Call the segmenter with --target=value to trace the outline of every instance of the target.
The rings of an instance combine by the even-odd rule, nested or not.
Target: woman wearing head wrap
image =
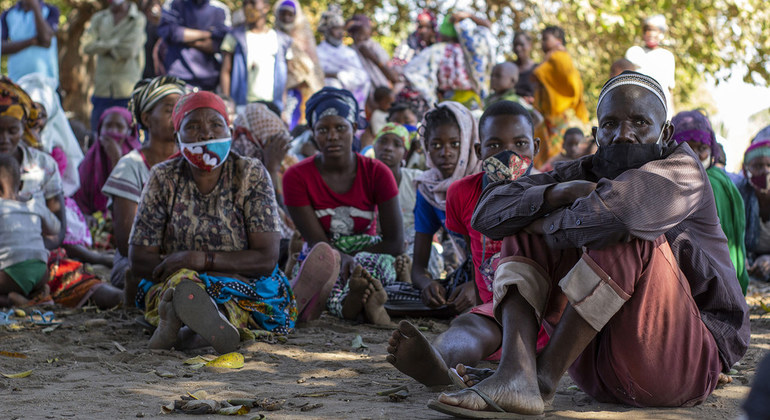
[[[18,196],[23,200],[28,200],[34,197],[45,200],[47,206],[57,217],[62,225],[60,230],[56,236],[45,236],[45,247],[50,250],[60,246],[64,237],[66,229],[66,223],[64,197],[62,193],[62,184],[57,165],[51,156],[30,145],[38,144],[38,140],[33,133],[32,128],[36,126],[38,117],[38,110],[34,107],[31,99],[25,91],[3,75],[0,79],[0,131],[8,134],[0,137],[0,155],[11,155],[18,161],[21,168],[21,180],[22,186]]]
[[[162,76],[141,81],[136,85],[129,104],[129,109],[133,117],[133,124],[144,130],[145,140],[141,147],[128,153],[119,160],[102,187],[101,192],[111,200],[110,207],[112,213],[114,240],[116,251],[111,276],[111,283],[118,287],[123,287],[129,266],[128,253],[128,238],[143,188],[149,178],[151,167],[173,155],[177,149],[171,117],[174,105],[180,96],[185,93],[185,82],[174,77]]]
[[[746,248],[744,239],[746,232],[746,215],[743,200],[738,190],[724,170],[712,165],[715,160],[719,155],[719,146],[709,120],[700,110],[679,112],[672,120],[674,127],[673,139],[679,144],[686,142],[696,154],[706,170],[714,195],[717,211],[722,229],[727,237],[730,256],[743,292],[746,294],[749,278],[746,268]]]
[[[293,129],[296,125],[306,124],[304,112],[307,99],[323,87],[324,74],[318,60],[317,48],[313,31],[302,10],[300,3],[295,0],[277,0],[274,7],[275,27],[292,38],[291,51],[291,57],[287,62],[288,71],[286,84],[287,92],[283,115],[289,123],[289,128]]]
[[[239,342],[239,330],[245,333],[252,327],[286,335],[293,330],[297,314],[295,300],[287,279],[277,267],[279,232],[276,200],[268,173],[259,161],[242,157],[230,151],[232,140],[226,107],[221,98],[211,92],[201,91],[183,95],[174,107],[172,119],[181,154],[154,167],[143,192],[129,241],[132,273],[142,279],[136,298],[137,305],[145,310],[145,320],[158,327],[149,342],[151,348],[182,348],[191,344],[190,337],[196,334],[220,353],[234,352]],[[221,315],[217,303],[225,309]]]
[[[30,145],[52,155],[56,161],[61,175],[62,190],[65,197],[70,197],[78,190],[80,183],[78,168],[84,156],[79,143],[74,134],[60,102],[59,95],[56,90],[58,81],[45,76],[39,73],[32,73],[20,78],[17,83],[29,96],[34,103],[39,104],[46,116],[42,130],[39,134],[39,142],[31,137],[25,137],[25,141]]]
[[[96,212],[106,212],[108,199],[102,192],[102,188],[114,167],[122,156],[141,147],[138,137],[138,130],[133,121],[131,113],[124,107],[112,107],[105,110],[99,119],[96,129],[97,140],[89,150],[79,168],[81,187],[74,197],[79,207],[84,213],[89,215]]]
[[[745,152],[743,162],[743,170],[744,178],[737,185],[745,204],[746,216],[746,233],[745,238],[748,272],[752,278],[770,281],[770,220],[770,177],[770,125],[757,135]]]
[[[364,109],[371,86],[369,77],[361,62],[359,57],[355,50],[343,44],[344,29],[345,21],[343,17],[341,8],[335,4],[330,4],[328,10],[321,15],[317,31],[324,35],[324,39],[317,48],[318,58],[323,70],[325,78],[324,82],[326,86],[347,90],[351,92],[358,103],[359,108]]]
[[[404,68],[403,75],[410,84],[410,88],[416,90],[430,104],[445,100],[449,100],[461,103],[470,109],[483,109],[481,99],[486,96],[488,81],[494,61],[497,43],[489,29],[491,22],[464,12],[457,12],[446,16],[438,29],[439,42],[425,49],[411,60]]]
[[[307,105],[307,119],[312,128],[320,153],[304,160],[288,169],[283,180],[285,204],[307,245],[297,260],[307,262],[310,257],[304,258],[309,249],[328,249],[331,254],[326,260],[331,262],[335,253],[328,245],[333,246],[339,253],[341,262],[334,267],[333,278],[319,278],[317,284],[306,288],[319,292],[309,294],[297,292],[297,298],[301,306],[304,299],[314,299],[326,304],[333,315],[347,319],[356,319],[362,316],[370,323],[387,324],[391,322],[384,308],[388,295],[383,288],[396,282],[396,274],[393,267],[394,259],[403,252],[403,233],[396,181],[391,172],[383,163],[357,154],[352,150],[353,134],[358,127],[359,109],[355,97],[348,91],[326,87],[311,97]],[[378,220],[381,226],[387,226],[381,236],[377,235],[376,228]],[[329,295],[330,284],[334,288]]]

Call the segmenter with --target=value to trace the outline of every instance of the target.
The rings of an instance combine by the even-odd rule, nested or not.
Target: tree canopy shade
[[[682,107],[701,106],[698,95],[694,95],[705,74],[714,75],[717,79],[729,77],[729,73],[721,70],[744,64],[748,69],[745,81],[765,85],[770,79],[770,69],[767,64],[770,59],[770,10],[763,0],[652,0],[646,1],[600,0],[467,0],[458,3],[487,16],[493,22],[504,52],[510,54],[513,31],[521,29],[533,36],[537,49],[540,30],[549,25],[560,25],[567,32],[567,46],[583,76],[589,109],[594,107],[600,87],[608,79],[610,63],[624,56],[627,47],[641,43],[642,18],[655,14],[663,14],[667,19],[669,30],[663,46],[673,52],[677,60],[675,101]],[[62,17],[59,32],[61,85],[65,93],[64,106],[86,121],[90,85],[88,57],[80,53],[80,37],[91,15],[107,4],[86,0],[48,0],[62,9]],[[405,37],[412,28],[417,13],[425,6],[441,16],[456,2],[444,1],[383,0],[358,0],[354,1],[339,1],[347,17],[359,12],[371,16],[377,25],[378,37],[388,47]],[[326,10],[329,0],[308,0],[301,3],[312,24],[316,24],[321,13]],[[14,3],[9,0],[0,0],[0,6],[5,10]],[[240,7],[240,1],[223,0],[234,9]]]

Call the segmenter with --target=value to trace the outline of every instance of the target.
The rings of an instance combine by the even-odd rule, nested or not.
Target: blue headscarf
[[[329,115],[340,116],[348,121],[352,124],[359,124],[359,111],[358,104],[352,93],[347,90],[330,87],[325,87],[311,96],[306,105],[306,118],[310,127],[313,127],[318,120]]]

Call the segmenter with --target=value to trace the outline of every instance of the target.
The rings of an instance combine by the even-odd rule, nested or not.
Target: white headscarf
[[[48,117],[47,122],[40,135],[42,150],[50,154],[54,148],[60,148],[66,156],[67,160],[66,170],[61,174],[64,197],[68,197],[74,194],[80,187],[78,168],[84,156],[63,109],[56,91],[57,81],[40,73],[31,73],[20,78],[16,83],[26,91],[33,101],[41,104],[45,107]]]

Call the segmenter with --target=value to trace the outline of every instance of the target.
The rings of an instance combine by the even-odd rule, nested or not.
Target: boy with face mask
[[[482,162],[483,171],[463,178],[453,183],[448,189],[446,204],[446,227],[456,233],[463,235],[470,248],[475,280],[457,288],[446,297],[446,304],[454,307],[461,315],[454,320],[448,330],[431,343],[409,322],[403,320],[389,341],[387,360],[402,372],[428,386],[445,385],[461,379],[457,376],[465,373],[464,365],[456,371],[448,369],[463,364],[474,365],[483,359],[498,360],[502,337],[502,332],[492,313],[492,284],[502,242],[486,237],[471,227],[471,219],[475,207],[486,185],[505,180],[513,180],[530,172],[534,155],[538,152],[540,140],[534,137],[534,128],[529,112],[520,104],[509,101],[498,101],[486,109],[479,122],[479,135],[482,142],[474,145],[476,155]],[[542,348],[547,340],[547,334],[541,332],[537,345]]]

